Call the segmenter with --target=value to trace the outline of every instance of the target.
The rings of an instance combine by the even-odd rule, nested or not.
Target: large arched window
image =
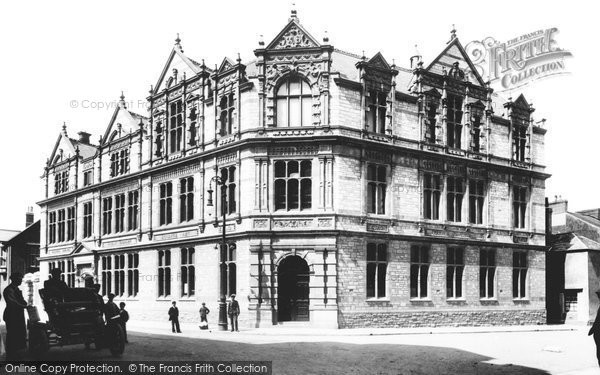
[[[293,76],[285,80],[278,88],[276,94],[277,127],[309,126],[312,124],[312,100],[310,86],[301,77]]]

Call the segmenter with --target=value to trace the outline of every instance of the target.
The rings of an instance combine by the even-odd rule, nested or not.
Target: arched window
[[[312,125],[312,101],[310,85],[300,77],[296,76],[289,78],[282,83],[277,90],[276,97],[277,126],[281,127],[308,126]]]

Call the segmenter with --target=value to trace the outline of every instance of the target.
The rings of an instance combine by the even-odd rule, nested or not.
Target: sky
[[[239,52],[243,62],[252,60],[261,34],[267,44],[286,25],[293,5],[286,1],[85,1],[26,1],[3,2],[0,6],[0,70],[2,74],[0,101],[2,135],[0,139],[0,172],[4,180],[0,193],[0,229],[24,229],[26,208],[33,205],[37,220],[39,213],[37,202],[42,199],[42,172],[64,122],[71,137],[83,130],[91,133],[93,143],[103,134],[122,90],[131,110],[144,114],[149,87],[156,83],[179,32],[186,55],[198,61],[204,58],[208,66],[219,64],[225,56],[235,58]],[[534,119],[547,118],[545,165],[552,176],[547,182],[547,196],[568,199],[571,211],[600,207],[598,160],[599,124],[594,112],[598,106],[596,88],[600,86],[597,64],[599,57],[593,25],[597,23],[593,2],[533,1],[478,2],[461,0],[417,2],[371,0],[367,2],[297,0],[294,5],[301,24],[320,41],[326,30],[333,47],[368,56],[381,52],[387,60],[408,68],[416,43],[426,65],[441,52],[449,38],[453,23],[462,44],[490,37],[504,41],[541,29],[556,27],[559,31],[555,38],[559,46],[574,55],[565,61],[569,74],[534,82],[510,94],[515,98],[522,92],[536,109]]]

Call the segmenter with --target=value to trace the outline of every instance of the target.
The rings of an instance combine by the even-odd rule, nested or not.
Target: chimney
[[[32,208],[31,206],[27,208],[26,217],[26,227],[28,227],[34,223],[34,221],[33,206]]]
[[[78,132],[79,138],[79,142],[85,144],[90,144],[90,136],[92,136],[88,133],[83,131],[79,131],[81,132]]]
[[[554,201],[549,201],[547,204],[547,213],[549,209],[549,216],[547,223],[551,227],[549,228],[553,234],[562,233],[567,230],[566,225],[566,214],[568,210],[568,201],[559,196],[555,196]]]

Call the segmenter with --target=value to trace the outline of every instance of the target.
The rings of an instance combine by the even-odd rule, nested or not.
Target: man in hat
[[[24,310],[27,306],[27,303],[24,299],[21,291],[18,287],[22,284],[23,277],[21,273],[16,272],[10,275],[11,283],[4,289],[3,294],[6,304],[3,317],[6,324],[6,348],[7,358],[12,357],[20,350],[26,348],[26,327],[25,323]]]
[[[53,268],[50,272],[51,277],[44,282],[44,289],[48,290],[63,291],[68,288],[67,284],[62,280],[61,281],[61,277],[62,271],[58,268]]]
[[[240,313],[240,309],[238,301],[235,299],[236,295],[232,293],[231,298],[231,302],[229,303],[228,310],[228,314],[230,318],[231,324],[231,332],[235,331],[234,330],[239,332],[238,325],[238,317]]]
[[[172,331],[173,333],[178,332],[176,333],[181,333],[179,319],[179,311],[177,307],[176,308],[176,303],[174,300],[172,303],[172,307],[171,307],[168,312],[170,322],[171,320],[172,326]]]
[[[597,312],[595,320],[593,324],[588,333],[588,335],[593,335],[594,340],[596,345],[596,354],[599,365],[600,365],[600,306]],[[596,290],[596,294],[600,300],[600,290]]]

